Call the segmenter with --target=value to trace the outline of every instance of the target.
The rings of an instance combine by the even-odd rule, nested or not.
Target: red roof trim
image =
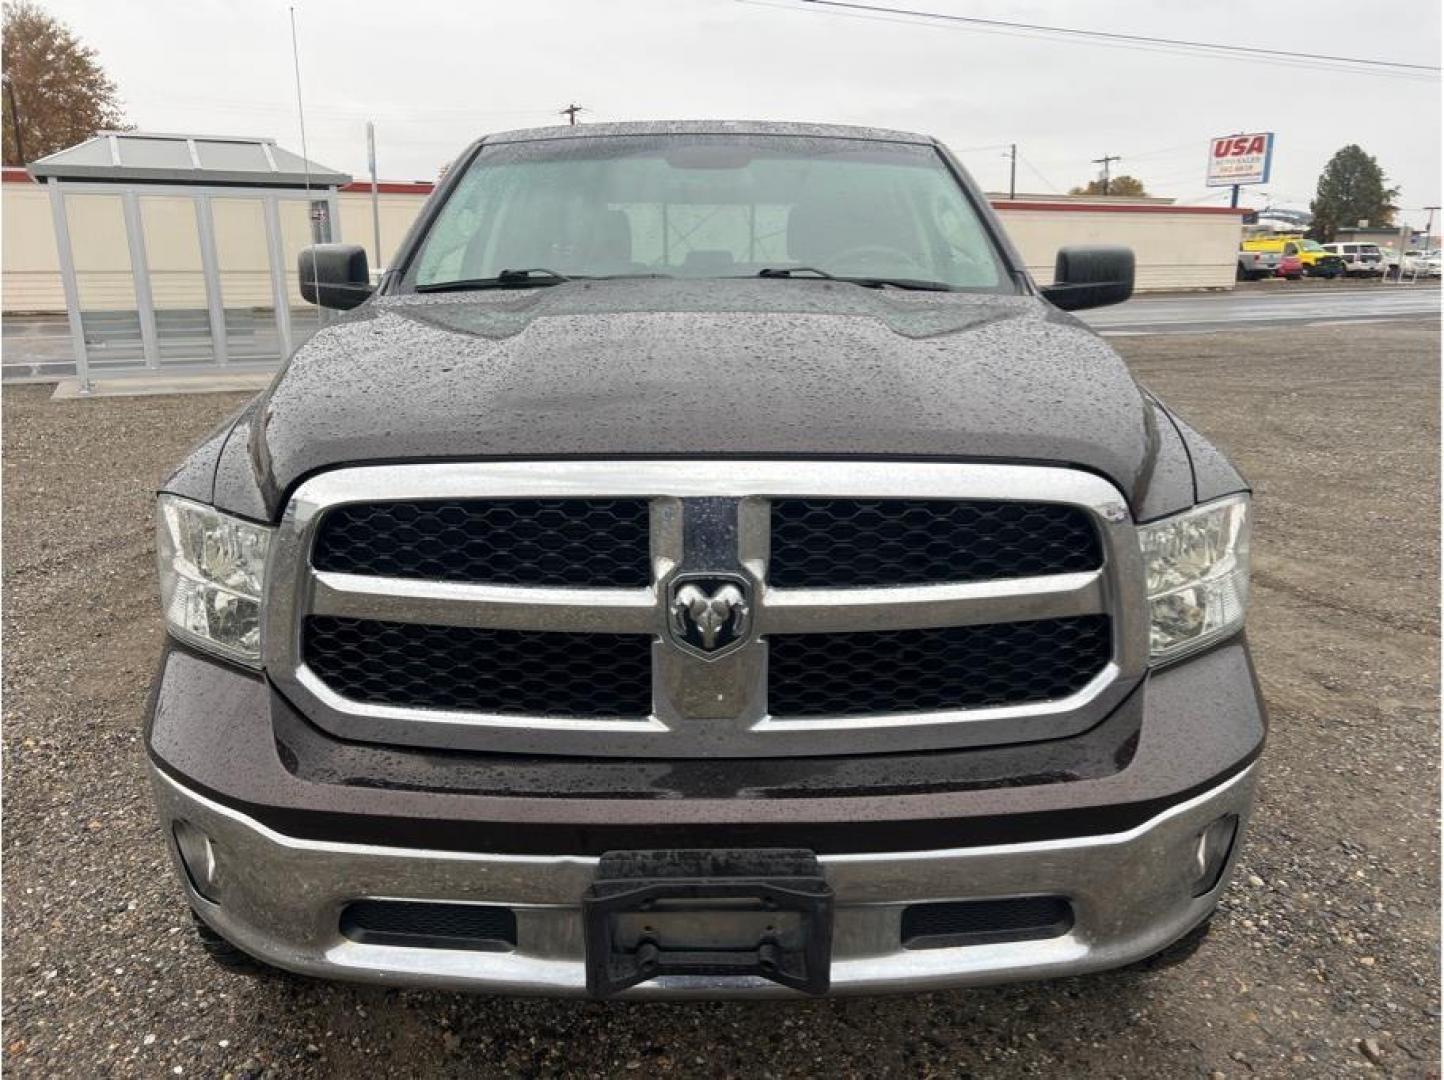
[[[429,195],[435,186],[432,182],[418,181],[404,182],[396,181],[378,181],[377,191],[382,194],[404,194]],[[349,193],[370,193],[372,189],[370,181],[354,181],[340,187],[339,191]]]
[[[1244,207],[1189,206],[1160,204],[1114,204],[1026,201],[1002,199],[990,203],[995,210],[1045,211],[1053,212],[1104,213],[1140,213],[1230,215],[1240,216],[1250,211]]]
[[[25,168],[17,166],[5,166],[0,173],[0,182],[10,183],[19,182],[33,182]]]

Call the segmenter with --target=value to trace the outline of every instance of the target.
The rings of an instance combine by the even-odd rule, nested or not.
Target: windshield
[[[899,279],[965,290],[1014,291],[993,244],[960,185],[931,146],[838,138],[723,135],[577,137],[485,146],[471,163],[429,230],[405,282],[422,289],[496,278],[506,271],[543,269],[564,277],[659,275],[693,278],[754,277],[763,271],[869,279]]]
[[[1299,242],[1303,250],[1312,252],[1323,251],[1324,249],[1317,241],[1306,239]]]

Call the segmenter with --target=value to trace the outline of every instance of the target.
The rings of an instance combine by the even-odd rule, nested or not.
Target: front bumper
[[[821,854],[818,860],[836,898],[830,990],[838,995],[914,991],[1081,974],[1116,967],[1150,956],[1208,917],[1231,870],[1253,799],[1258,766],[1249,765],[1222,782],[1125,831],[1009,844],[915,851]],[[182,870],[190,902],[208,923],[239,947],[274,966],[309,975],[374,983],[513,994],[579,996],[587,992],[580,899],[596,873],[597,858],[588,856],[495,854],[336,842],[283,835],[241,812],[199,794],[153,766],[151,772],[167,837],[181,819],[210,836],[217,866],[212,904],[197,893]],[[349,902],[365,898],[495,903],[516,911],[517,947],[506,952],[364,944],[340,931],[340,912]],[[1039,895],[1060,895],[1071,901],[1075,922],[1065,934],[1041,940],[912,950],[901,947],[901,912],[910,903]],[[674,977],[643,983],[626,992],[627,997],[797,996],[767,980]],[[1195,847],[1201,829],[1231,813],[1240,823],[1221,881],[1210,891],[1193,897]]]

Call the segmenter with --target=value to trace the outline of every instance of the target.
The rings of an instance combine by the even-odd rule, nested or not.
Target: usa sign
[[[1224,136],[1212,140],[1208,164],[1206,186],[1226,186],[1267,183],[1269,177],[1274,140],[1274,133],[1253,133]]]

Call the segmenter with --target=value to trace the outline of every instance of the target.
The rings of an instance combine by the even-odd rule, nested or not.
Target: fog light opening
[[[204,899],[212,903],[219,903],[217,886],[218,868],[213,844],[208,836],[198,828],[185,820],[177,819],[173,825],[173,833],[180,859],[193,890]]]
[[[1229,814],[1218,818],[1198,834],[1194,847],[1193,864],[1195,875],[1192,893],[1193,897],[1200,897],[1214,890],[1219,884],[1231,853],[1238,826],[1238,815]]]

